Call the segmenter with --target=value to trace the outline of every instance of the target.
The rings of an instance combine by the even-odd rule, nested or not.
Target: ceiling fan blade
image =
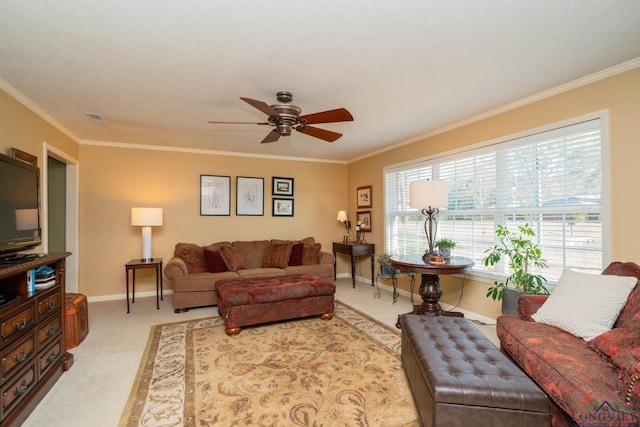
[[[298,120],[305,120],[309,124],[330,123],[334,122],[338,122],[353,121],[353,117],[349,111],[344,108],[337,109],[300,116]]]
[[[208,121],[208,123],[215,124],[245,124],[264,125],[269,125],[269,123],[267,122],[258,122],[260,123],[252,122],[230,121]]]
[[[333,142],[338,139],[342,136],[342,134],[311,126],[307,126],[305,127],[297,127],[296,130],[311,136],[322,139],[329,142]]]
[[[262,101],[256,100],[250,98],[240,97],[240,99],[246,102],[255,108],[261,111],[267,115],[271,117],[273,116],[278,117],[279,113],[269,106],[269,105]]]
[[[278,129],[272,129],[267,135],[261,142],[262,143],[269,143],[277,141],[280,137],[280,135],[277,130]]]

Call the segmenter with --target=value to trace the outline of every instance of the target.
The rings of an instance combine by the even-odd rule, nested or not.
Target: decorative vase
[[[451,249],[447,247],[448,248],[440,248],[439,252],[442,257],[445,258],[450,258],[451,253]]]

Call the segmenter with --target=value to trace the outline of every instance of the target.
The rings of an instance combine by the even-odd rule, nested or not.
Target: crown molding
[[[441,134],[503,113],[560,94],[619,74],[640,67],[640,57],[628,61],[623,63],[541,92],[533,95],[504,105],[488,111],[436,129],[428,132],[402,141],[359,157],[352,159],[348,163],[356,162],[371,157]]]

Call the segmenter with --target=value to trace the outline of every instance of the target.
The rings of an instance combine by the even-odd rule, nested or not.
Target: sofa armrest
[[[170,279],[173,279],[180,276],[187,276],[188,274],[187,266],[185,262],[182,258],[174,256],[169,261],[165,266],[164,271],[165,276]]]
[[[320,251],[318,257],[318,264],[329,264],[333,265],[335,261],[333,254],[328,252]]]
[[[548,295],[542,295],[524,294],[519,296],[518,301],[518,313],[519,317],[523,320],[530,321],[534,321],[531,317],[542,305],[548,297]]]

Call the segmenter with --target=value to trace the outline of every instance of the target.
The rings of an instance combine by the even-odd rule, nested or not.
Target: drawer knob
[[[51,337],[57,334],[58,328],[54,325],[53,325],[48,329],[47,334],[50,338]]]
[[[26,349],[23,348],[21,352],[22,357],[19,357],[21,356],[17,354],[13,356],[14,361],[18,362],[16,363],[21,363],[25,361],[27,358],[27,353]]]
[[[48,310],[55,308],[57,305],[57,301],[55,300],[50,300],[52,301],[47,301],[46,306]]]
[[[22,318],[22,323],[14,322],[14,327],[19,330],[20,330],[24,329],[27,325],[27,320],[26,318]]]
[[[14,394],[17,396],[20,396],[24,394],[28,391],[28,384],[26,380],[27,379],[23,380],[21,384],[22,388],[18,387],[17,386],[14,390]]]
[[[56,353],[55,349],[46,359],[48,363],[52,363],[52,362],[56,361],[59,355],[59,353]]]

